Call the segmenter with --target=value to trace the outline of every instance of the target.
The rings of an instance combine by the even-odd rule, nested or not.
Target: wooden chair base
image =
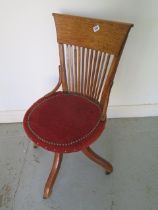
[[[35,148],[35,149],[39,147],[34,143],[33,144],[33,148]]]
[[[83,150],[82,151],[87,157],[96,163],[101,166],[105,169],[106,174],[110,174],[113,170],[113,168],[111,164],[107,161],[98,155],[89,147],[88,147]]]
[[[45,199],[49,197],[52,191],[53,186],[55,182],[57,176],[61,165],[63,154],[59,153],[55,153],[53,164],[52,168],[46,183],[45,185],[43,197]],[[111,164],[107,161],[102,158],[98,155],[89,147],[86,147],[82,152],[90,159],[104,168],[106,172],[106,174],[110,174],[113,170],[113,168]]]
[[[54,184],[60,168],[62,160],[63,154],[57,153],[55,153],[53,164],[52,168],[46,183],[45,185],[43,197],[45,199],[49,197],[50,195]]]

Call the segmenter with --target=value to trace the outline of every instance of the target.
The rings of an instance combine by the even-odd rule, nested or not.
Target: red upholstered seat
[[[35,142],[35,144],[39,145],[47,150],[61,153],[66,152],[72,152],[82,150],[83,148],[88,146],[97,139],[102,132],[105,126],[105,122],[100,121],[101,111],[99,104],[94,102],[83,96],[77,94],[62,92],[57,92],[55,93],[44,97],[40,99],[29,108],[25,115],[23,124],[26,132],[30,139]]]

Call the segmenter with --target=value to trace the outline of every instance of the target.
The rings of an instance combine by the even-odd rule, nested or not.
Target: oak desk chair
[[[52,168],[44,189],[43,197],[47,199],[51,192],[61,164],[63,153],[68,153],[81,151],[89,158],[104,168],[107,174],[111,173],[113,169],[111,164],[93,152],[89,145],[96,141],[103,131],[106,123],[106,115],[109,97],[115,74],[129,31],[133,24],[122,23],[68,15],[60,14],[53,14],[56,26],[57,36],[57,41],[59,45],[59,55],[60,59],[59,72],[59,82],[53,90],[33,104],[25,114],[23,125],[26,132],[30,139],[38,146],[38,145],[49,151],[55,152],[54,160]],[[57,91],[62,84],[62,91]]]

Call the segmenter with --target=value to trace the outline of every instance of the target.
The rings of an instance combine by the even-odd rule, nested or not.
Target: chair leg
[[[98,155],[89,147],[88,147],[83,150],[82,151],[87,157],[101,166],[105,169],[106,173],[106,174],[110,174],[113,170],[113,168],[111,164],[107,161]]]
[[[34,149],[38,148],[37,144],[33,143],[33,148],[36,148]]]
[[[63,154],[57,153],[55,153],[53,164],[52,168],[46,183],[45,185],[43,197],[45,199],[49,197],[50,195],[54,184],[60,168],[62,160]]]

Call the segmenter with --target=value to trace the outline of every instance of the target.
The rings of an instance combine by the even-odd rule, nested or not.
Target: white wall
[[[51,13],[56,12],[107,19],[122,21],[134,23],[135,27],[131,31],[119,66],[110,100],[109,116],[113,117],[142,116],[158,115],[158,68],[157,64],[158,58],[158,44],[157,40],[158,34],[158,1],[154,0],[93,0],[81,0],[79,1],[69,0],[0,0],[0,122],[9,122],[21,120],[24,112],[34,101],[47,92],[55,85],[58,77],[58,55],[55,31],[55,27]]]

